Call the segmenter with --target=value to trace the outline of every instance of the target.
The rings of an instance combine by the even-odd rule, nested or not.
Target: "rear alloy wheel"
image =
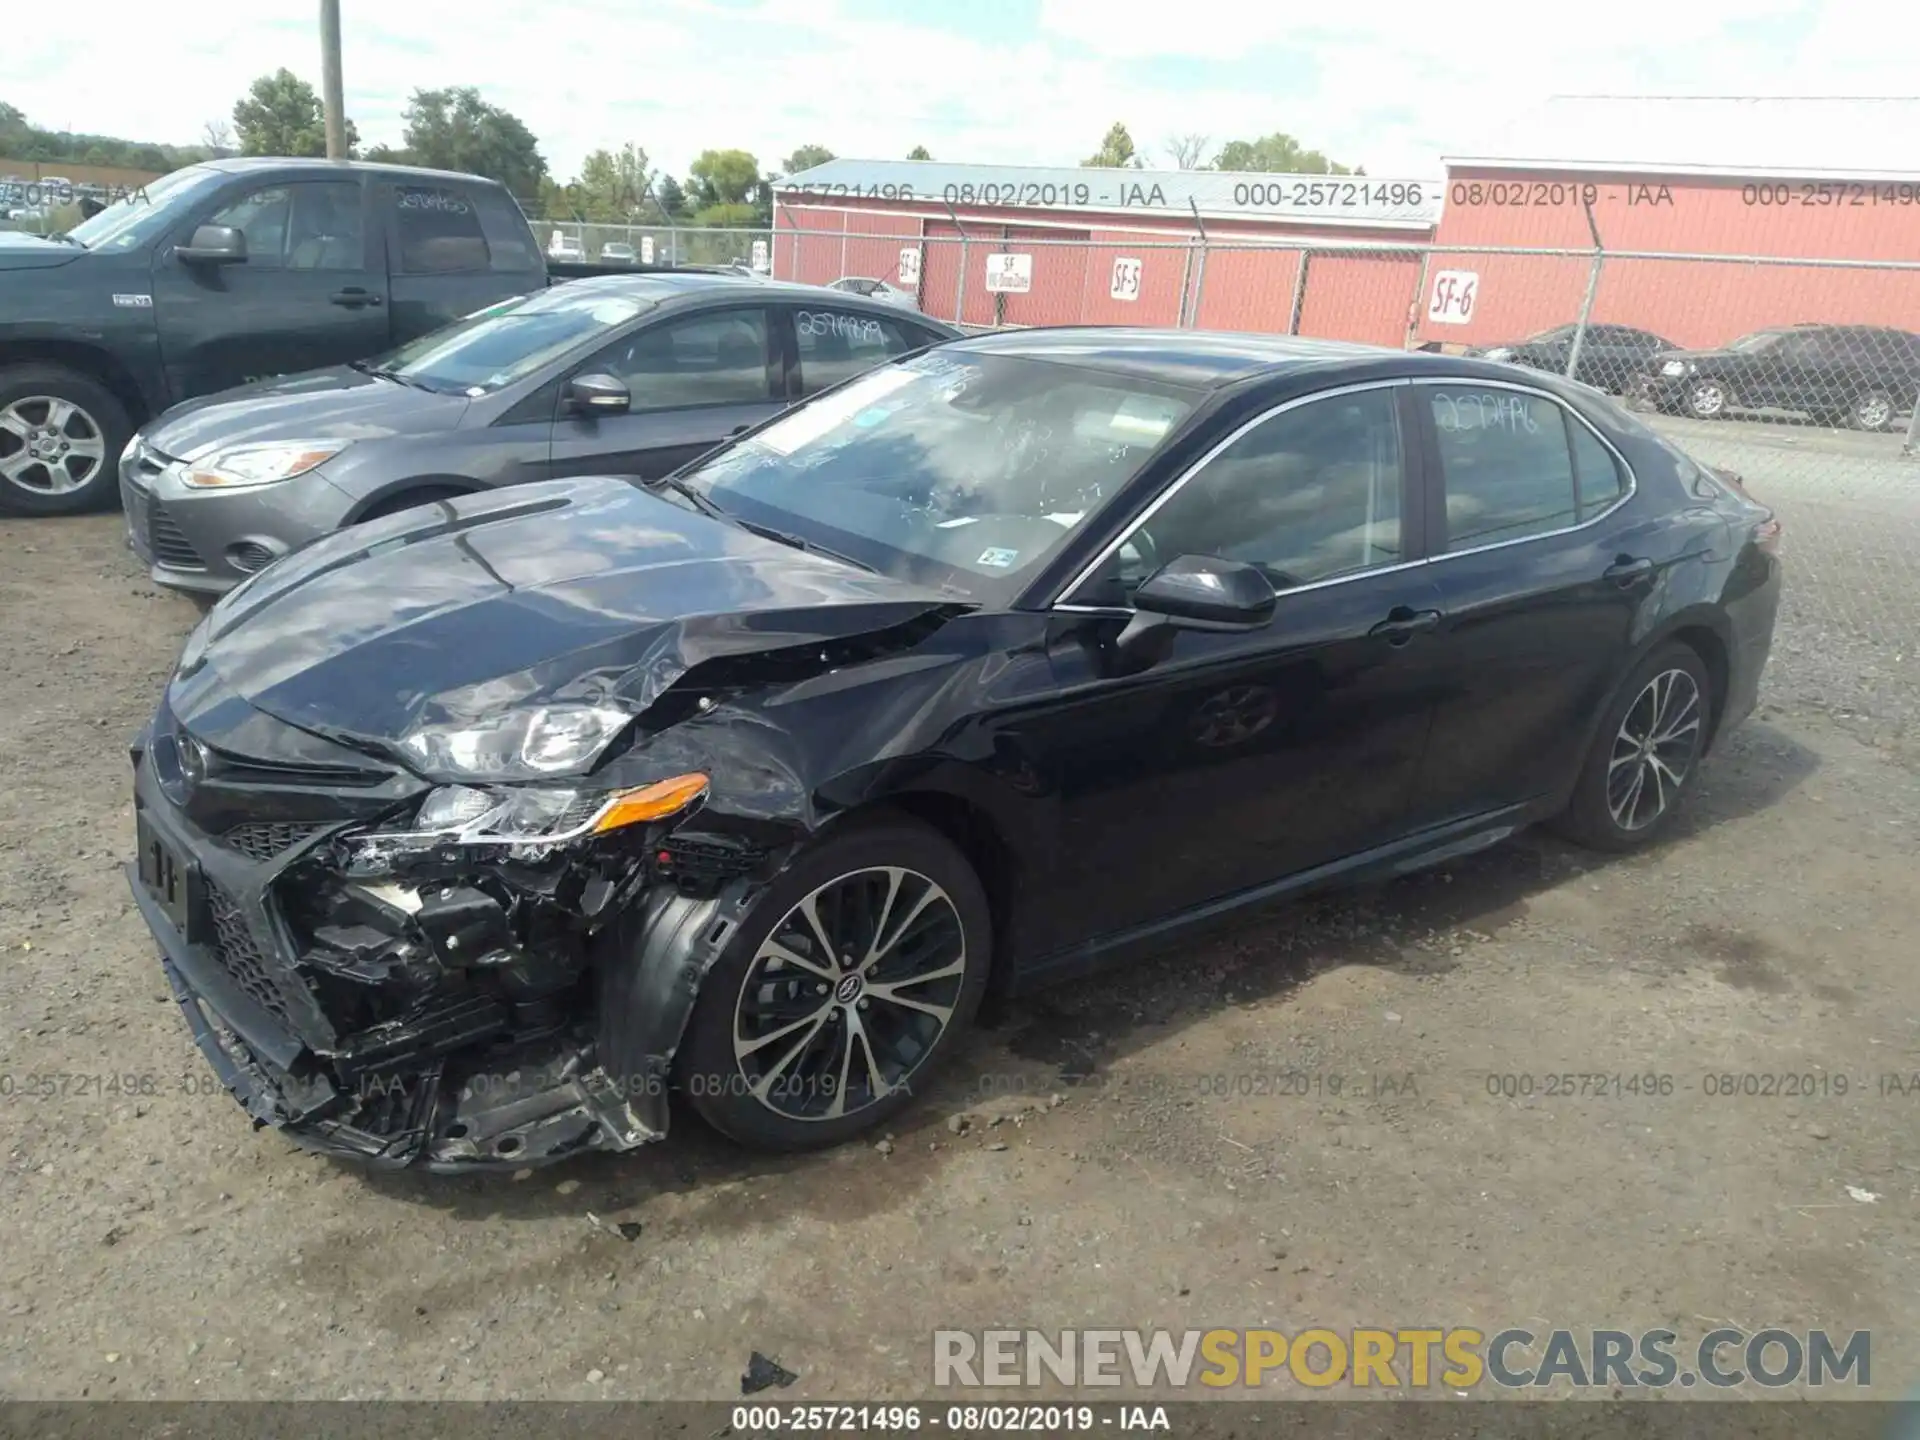
[[[962,854],[934,830],[904,821],[861,825],[829,839],[785,872],[761,899],[701,988],[680,1070],[679,1083],[691,1105],[723,1134],[761,1149],[796,1150],[833,1144],[869,1128],[900,1109],[970,1025],[984,991],[992,944],[985,892]]]
[[[57,366],[24,365],[0,371],[0,510],[28,514],[66,514],[98,508],[117,492],[117,462],[131,430],[124,408],[108,391],[84,376]]]
[[[1895,418],[1895,405],[1891,396],[1881,390],[1869,390],[1856,397],[1847,413],[1847,421],[1853,428],[1864,431],[1877,432],[1888,429]]]
[[[1693,382],[1686,394],[1686,408],[1688,413],[1696,418],[1705,419],[1721,418],[1733,400],[1723,383],[1714,379],[1701,378]]]
[[[1602,723],[1560,827],[1580,843],[1607,850],[1628,850],[1646,844],[1669,826],[1703,755],[1711,712],[1710,678],[1696,651],[1676,642],[1662,647],[1634,670]]]

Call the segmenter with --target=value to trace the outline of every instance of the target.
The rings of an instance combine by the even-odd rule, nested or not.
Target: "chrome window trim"
[[[1409,386],[1442,386],[1466,383],[1476,387],[1509,390],[1545,399],[1585,427],[1614,459],[1627,478],[1627,486],[1612,506],[1577,524],[1462,549],[1445,551],[1416,560],[1358,570],[1293,587],[1279,594],[1282,601],[1290,596],[1377,575],[1414,569],[1517,545],[1552,539],[1592,527],[1609,518],[1638,494],[1638,477],[1624,454],[1581,413],[1558,396],[1534,385],[1462,375],[1405,377],[1356,383],[1292,398],[1259,414],[1241,425],[1176,477],[1115,541],[1111,542],[1059,592],[1070,597],[1125,544],[1128,537],[1226,449],[1270,418],[1316,401],[1369,390]],[[1125,617],[1134,613],[1130,607],[1082,605],[1058,599],[1047,608],[1052,611]],[[1438,475],[1444,507],[1445,479],[1443,471]]]
[[[1270,408],[1244,422],[1174,478],[1148,506],[1135,517],[1124,532],[1111,542],[1059,592],[1062,597],[1073,595],[1102,566],[1118,552],[1132,533],[1143,525],[1216,458],[1250,432],[1278,415],[1324,400],[1367,391],[1396,389],[1413,383],[1406,377],[1354,383],[1295,397]],[[1286,595],[1361,575],[1379,574],[1388,567],[1375,567],[1289,589]],[[1116,608],[1069,605],[1058,599],[1048,608],[1105,613]],[[1402,476],[1410,457],[1403,442],[1402,451]],[[1405,561],[1392,568],[1409,568],[1424,561]]]

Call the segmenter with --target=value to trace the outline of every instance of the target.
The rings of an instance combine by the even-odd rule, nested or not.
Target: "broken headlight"
[[[349,871],[359,874],[381,873],[395,862],[452,847],[488,847],[516,859],[536,858],[558,847],[589,840],[635,824],[668,819],[680,814],[706,795],[709,779],[703,774],[687,774],[637,787],[617,790],[559,786],[443,786],[430,792],[420,805],[411,827],[364,835],[353,841],[349,855]]]
[[[476,781],[542,778],[578,769],[593,762],[633,718],[629,712],[609,705],[559,704],[512,710],[477,721],[421,726],[400,741],[402,751],[432,777]]]

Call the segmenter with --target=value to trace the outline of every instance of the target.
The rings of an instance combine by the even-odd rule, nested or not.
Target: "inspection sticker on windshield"
[[[1018,558],[1018,550],[996,547],[990,547],[985,550],[976,562],[978,565],[996,568],[1010,568]]]

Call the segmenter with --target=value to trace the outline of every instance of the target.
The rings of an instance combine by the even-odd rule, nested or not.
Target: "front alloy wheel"
[[[1848,420],[1854,428],[1864,431],[1877,432],[1887,429],[1894,419],[1895,407],[1891,398],[1884,392],[1875,390],[1864,393],[1856,398],[1848,413]]]
[[[51,498],[75,496],[98,476],[106,460],[107,442],[100,425],[86,410],[68,400],[48,395],[30,395],[17,398],[0,411],[0,476],[23,492]]]
[[[967,966],[965,931],[952,898],[931,878],[901,866],[863,869],[831,880],[789,910],[759,946],[736,1001],[733,1049],[748,1094],[778,1115],[796,1121],[834,1120],[869,1108],[895,1092],[930,1054],[954,1016]]]
[[[754,1148],[791,1151],[830,1145],[871,1128],[909,1103],[964,1035],[980,1005],[992,960],[993,925],[985,891],[966,855],[939,831],[905,816],[876,815],[831,826],[765,887],[702,982],[675,1070],[680,1093],[719,1131]]]

